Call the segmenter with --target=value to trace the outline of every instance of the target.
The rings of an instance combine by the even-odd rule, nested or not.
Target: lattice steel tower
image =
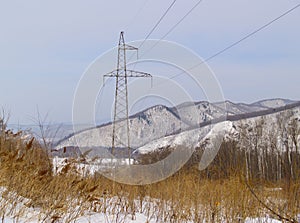
[[[129,113],[128,110],[128,77],[152,77],[149,73],[142,72],[131,70],[127,70],[126,65],[126,50],[138,50],[138,48],[125,44],[124,38],[124,34],[123,30],[120,34],[118,48],[118,52],[117,69],[110,72],[103,77],[112,77],[116,78],[115,96],[114,103],[114,117],[113,121],[112,144],[112,154],[115,155],[116,148],[128,148],[128,155],[129,159],[131,158],[130,143]]]

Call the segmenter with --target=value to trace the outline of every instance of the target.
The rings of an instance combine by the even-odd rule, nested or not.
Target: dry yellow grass
[[[246,183],[241,170],[233,170],[231,176],[218,179],[208,179],[206,174],[200,173],[196,167],[186,167],[164,181],[150,185],[138,186],[125,185],[113,182],[98,174],[84,177],[77,174],[72,168],[72,164],[68,165],[61,174],[53,174],[51,161],[45,150],[33,139],[25,142],[19,134],[15,135],[2,131],[0,135],[0,185],[11,191],[14,195],[5,194],[1,195],[14,205],[8,210],[6,205],[0,206],[0,215],[4,215],[13,208],[21,216],[23,211],[17,209],[15,199],[19,196],[29,199],[25,206],[38,208],[42,210],[41,220],[57,220],[63,217],[65,221],[70,222],[88,211],[105,213],[116,216],[116,222],[121,222],[119,215],[128,216],[134,219],[136,213],[143,212],[148,218],[160,222],[184,222],[188,221],[199,222],[206,220],[206,222],[241,222],[247,217],[257,217],[269,214],[275,218],[284,218],[293,222],[300,210],[299,196],[300,192],[300,184],[297,180],[287,184],[283,182],[270,183],[254,180]],[[275,188],[282,188],[275,191]]]

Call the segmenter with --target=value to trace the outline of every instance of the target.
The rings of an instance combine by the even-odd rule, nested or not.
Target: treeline
[[[272,182],[287,180],[285,181],[298,180],[300,176],[300,153],[299,149],[300,133],[300,122],[293,111],[283,112],[278,114],[272,123],[264,117],[246,121],[238,121],[236,127],[240,135],[235,139],[231,139],[223,140],[218,154],[202,175],[209,178],[224,178],[238,174],[243,175],[250,180],[264,180]],[[188,164],[190,166],[195,164],[200,161],[202,154],[205,148],[198,148]]]
[[[259,180],[259,179],[273,182],[285,180],[289,181],[292,180],[298,180],[300,176],[300,154],[294,151],[286,152],[265,151],[261,152],[256,150],[248,150],[239,147],[238,142],[231,140],[229,141],[224,141],[217,155],[213,161],[202,174],[203,177],[214,179],[219,179],[228,178],[232,176],[241,175],[245,176],[248,180]],[[187,166],[193,166],[190,164],[195,164],[200,160],[193,157]]]

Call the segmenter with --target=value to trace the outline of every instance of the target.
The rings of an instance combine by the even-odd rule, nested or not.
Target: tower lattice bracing
[[[126,65],[126,50],[138,50],[138,48],[125,44],[124,37],[124,32],[121,32],[120,35],[118,47],[118,52],[117,69],[103,76],[106,77],[114,77],[116,80],[115,94],[114,103],[113,126],[112,135],[112,154],[115,155],[116,149],[127,148],[128,150],[128,158],[131,159],[130,134],[129,116],[128,105],[128,78],[141,77],[152,77],[150,74],[142,72],[131,70],[127,70]]]

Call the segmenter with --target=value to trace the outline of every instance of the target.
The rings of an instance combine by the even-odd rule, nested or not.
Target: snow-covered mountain
[[[245,113],[248,117],[232,121],[225,121],[200,128],[195,129],[182,132],[179,134],[161,138],[138,148],[133,153],[133,157],[143,163],[152,163],[157,161],[155,157],[159,156],[162,152],[170,154],[175,148],[180,147],[192,148],[194,151],[199,149],[205,151],[207,150],[216,153],[222,142],[231,140],[236,142],[241,148],[245,148],[249,151],[253,149],[260,148],[265,151],[276,150],[280,153],[287,151],[287,148],[296,152],[300,145],[300,102],[278,107],[272,106],[272,113],[270,113],[270,109],[265,110],[266,115],[260,115],[261,110],[257,116],[252,117],[255,112]],[[241,117],[238,113],[237,117]],[[206,163],[203,168],[204,170]]]
[[[203,137],[203,132],[207,133],[215,131],[216,126],[220,129],[220,125],[211,125],[221,122],[227,134],[237,135],[236,127],[236,123],[238,119],[252,118],[266,114],[275,113],[287,109],[291,109],[294,107],[299,110],[299,102],[282,99],[271,99],[250,104],[238,103],[233,103],[228,101],[217,103],[202,102],[188,103],[184,103],[175,107],[169,108],[163,105],[159,105],[152,107],[133,115],[129,118],[131,147],[135,150],[134,154],[142,153],[163,147],[185,144],[197,147],[201,140],[199,136]],[[72,134],[57,143],[56,147],[57,151],[64,147],[70,148],[74,147],[87,148],[110,148],[112,141],[112,124],[108,123],[91,129],[84,130],[80,132]],[[122,128],[119,133],[120,139],[125,139],[125,134],[122,135]]]

